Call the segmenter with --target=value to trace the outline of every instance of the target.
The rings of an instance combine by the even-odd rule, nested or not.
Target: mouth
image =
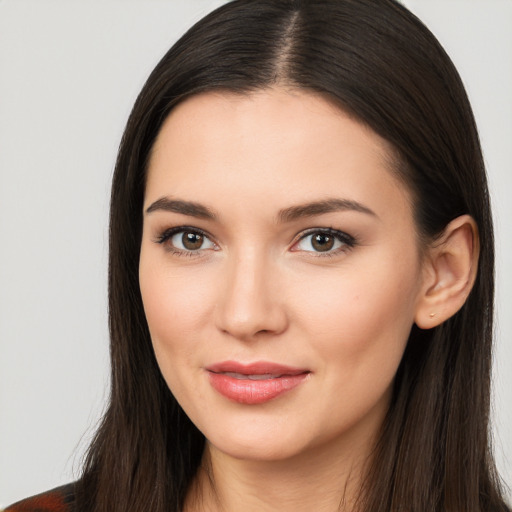
[[[270,374],[249,374],[249,375],[233,372],[227,372],[223,374],[225,375],[236,379],[243,380],[247,380],[245,379],[254,380],[258,380],[273,379],[282,377],[284,375]]]
[[[295,388],[305,382],[311,372],[305,369],[290,367],[268,362],[258,362],[247,365],[232,361],[227,361],[206,367],[210,383],[215,390],[229,400],[242,404],[251,405],[261,404],[270,401]]]

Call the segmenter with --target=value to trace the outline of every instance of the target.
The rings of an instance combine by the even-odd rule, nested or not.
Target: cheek
[[[177,339],[178,333],[180,338],[193,338],[195,333],[201,328],[200,318],[205,318],[212,302],[211,297],[212,287],[207,285],[209,281],[205,279],[205,272],[200,269],[184,271],[171,266],[166,261],[165,256],[149,254],[146,256],[142,250],[139,272],[139,282],[146,316],[152,336],[164,342],[166,338]]]
[[[373,370],[385,380],[394,374],[402,356],[414,319],[415,301],[419,280],[419,266],[413,258],[404,266],[394,264],[391,259],[380,257],[376,266],[367,261],[322,276],[316,276],[315,285],[308,287],[307,293],[297,293],[296,296],[301,298],[297,308],[297,320],[303,330],[307,331],[317,350],[321,353],[326,364],[334,360],[343,367],[343,374],[353,376],[361,372],[371,374]]]
[[[167,268],[165,264],[158,263],[146,256],[142,251],[139,272],[139,280],[144,309],[157,361],[166,380],[172,372],[168,371],[179,355],[180,361],[184,358],[189,359],[193,356],[198,332],[197,318],[198,312],[204,305],[204,301],[201,295],[201,290],[188,280],[182,279],[171,269]]]
[[[314,398],[318,411],[329,410],[330,420],[325,435],[337,436],[340,428],[349,429],[365,418],[381,418],[375,421],[382,421],[389,403],[392,384],[406,346],[413,320],[414,293],[416,282],[413,274],[407,275],[407,284],[388,272],[383,272],[378,275],[371,273],[359,273],[355,267],[351,273],[340,275],[338,279],[317,280],[316,285],[309,287],[297,311],[297,323],[302,333],[307,333],[316,366],[317,373],[322,376],[322,390]]]
[[[173,279],[161,272],[156,272],[153,268],[144,266],[142,261],[140,269],[140,285],[145,313],[156,359],[163,377],[169,387],[179,402],[183,403],[183,396],[190,392],[198,394],[199,390],[194,389],[194,381],[190,382],[185,386],[186,381],[183,377],[182,372],[184,368],[194,367],[193,363],[195,356],[197,335],[194,331],[193,324],[193,306],[186,294],[178,293],[178,286]]]

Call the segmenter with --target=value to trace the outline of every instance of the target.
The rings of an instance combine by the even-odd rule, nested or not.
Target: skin
[[[435,274],[426,270],[413,219],[409,191],[391,172],[391,151],[385,141],[318,95],[293,89],[277,88],[244,95],[211,92],[195,96],[178,105],[166,120],[157,139],[150,160],[144,206],[144,223],[140,264],[140,287],[155,353],[164,378],[182,407],[208,440],[203,465],[187,502],[187,510],[322,511],[349,510],[363,469],[389,405],[391,387],[412,326],[421,308],[427,280]],[[309,375],[298,387],[266,403],[249,405],[232,402],[212,388],[205,367],[227,359],[242,362],[269,361],[309,370]],[[356,202],[373,213],[351,208],[279,220],[279,212],[302,204],[334,198]],[[355,239],[353,245],[338,241],[332,251],[316,252],[308,230],[337,229]],[[198,252],[178,248],[181,234],[162,241],[162,232],[182,226],[198,229],[208,235]],[[163,198],[199,203],[215,214],[214,220],[152,206]]]

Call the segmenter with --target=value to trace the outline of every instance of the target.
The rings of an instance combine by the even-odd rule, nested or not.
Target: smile
[[[261,362],[245,365],[231,361],[211,365],[206,368],[210,383],[215,390],[228,399],[235,402],[248,405],[255,405],[267,402],[293,389],[303,383],[311,372],[307,370],[278,365],[273,363]]]

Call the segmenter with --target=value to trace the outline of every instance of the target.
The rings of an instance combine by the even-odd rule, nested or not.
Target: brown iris
[[[188,250],[196,250],[200,249],[203,244],[204,240],[204,236],[198,233],[189,232],[185,232],[182,236],[182,243],[184,247]]]
[[[319,233],[312,236],[311,244],[316,251],[321,252],[325,252],[330,250],[333,248],[335,240],[333,236],[323,233]]]

